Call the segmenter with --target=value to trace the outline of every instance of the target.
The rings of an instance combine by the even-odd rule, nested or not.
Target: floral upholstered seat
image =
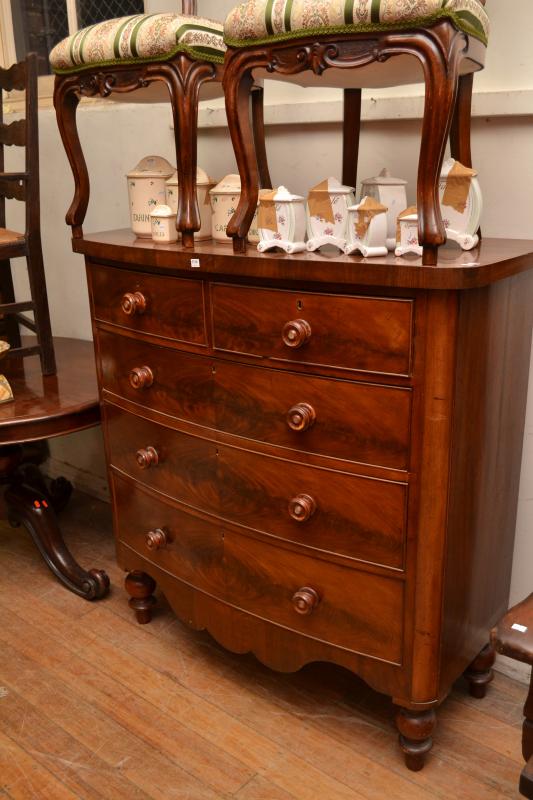
[[[417,27],[426,27],[442,19],[449,19],[460,29],[487,44],[489,32],[489,20],[484,8],[485,0],[248,0],[232,10],[225,21],[224,36],[226,44],[232,47],[243,47],[280,40],[289,40],[311,35],[394,30]]]
[[[220,23],[200,17],[173,13],[159,13],[125,17],[105,21],[81,30],[58,43],[49,56],[53,71],[58,74],[79,71],[100,65],[105,66],[123,63],[137,64],[146,61],[164,61],[183,51],[192,59],[222,63],[226,49],[223,39],[223,27]]]

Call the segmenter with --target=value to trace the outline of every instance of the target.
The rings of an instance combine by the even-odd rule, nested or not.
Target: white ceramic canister
[[[361,253],[365,258],[388,256],[387,239],[387,207],[372,197],[365,196],[360,203],[349,208],[349,217],[347,229],[347,244],[344,251],[348,256],[354,253]]]
[[[157,156],[146,156],[137,165],[127,176],[132,231],[140,238],[151,238],[151,226],[150,213],[158,205],[165,204],[166,198],[166,181],[174,172],[172,165],[164,158]]]
[[[155,243],[168,244],[177,242],[178,238],[178,232],[176,228],[176,223],[177,215],[176,211],[166,204],[163,204],[156,207],[150,214],[151,224],[151,236]]]
[[[420,256],[423,254],[423,248],[419,245],[418,230],[418,215],[416,206],[412,206],[403,211],[398,217],[397,224],[397,244],[395,251],[395,256],[402,256],[411,253]]]
[[[307,201],[307,230],[308,236],[307,249],[312,252],[327,244],[333,245],[343,250],[346,244],[346,235],[348,220],[348,208],[355,203],[354,188],[342,185],[336,178],[328,178],[310,190]]]
[[[204,170],[198,167],[196,180],[197,194],[197,198],[200,212],[201,226],[200,230],[194,234],[194,238],[199,241],[208,240],[212,238],[212,214],[210,192],[215,183]],[[177,171],[166,181],[166,203],[177,213],[178,209],[179,195],[179,189],[178,174]]]
[[[276,190],[262,190],[259,203],[258,224],[260,241],[257,247],[259,253],[280,247],[290,254],[302,252],[306,249],[305,241],[306,220],[305,201],[303,197],[290,193],[286,187],[281,186]]]
[[[452,158],[444,162],[439,183],[439,195],[442,216],[448,239],[457,242],[463,250],[472,250],[479,242],[478,230],[480,224],[483,206],[483,200],[480,186],[477,177],[477,171],[465,166]]]
[[[406,191],[407,181],[392,176],[387,168],[384,168],[378,176],[364,180],[362,184],[361,197],[370,196],[383,205],[387,207],[387,247],[390,252],[394,251],[396,246],[396,229],[398,216],[407,206],[407,200]]]
[[[241,182],[239,174],[228,174],[218,184],[209,191],[212,211],[212,239],[219,243],[230,244],[232,240],[226,234],[228,224],[234,214],[240,199],[241,189]],[[255,212],[248,235],[248,240],[252,243],[259,243],[259,233],[257,225],[257,211]],[[260,190],[260,194],[266,190]]]

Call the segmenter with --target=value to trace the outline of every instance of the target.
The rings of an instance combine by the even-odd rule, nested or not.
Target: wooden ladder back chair
[[[0,317],[3,321],[3,327],[11,346],[10,357],[39,354],[43,375],[55,374],[56,369],[46,288],[40,229],[38,114],[37,75],[37,54],[31,53],[25,60],[5,69],[0,69],[0,88],[5,91],[25,91],[26,114],[24,119],[7,124],[3,120],[3,113],[0,108]],[[16,302],[10,260],[17,257],[26,257],[31,295],[30,301]],[[6,229],[5,199],[16,199],[25,203],[26,209],[24,234]],[[25,168],[23,172],[5,172],[4,149],[8,146],[25,147]],[[21,346],[20,327],[27,328],[37,336],[37,344],[30,346]],[[33,312],[34,320],[23,313],[29,311]]]

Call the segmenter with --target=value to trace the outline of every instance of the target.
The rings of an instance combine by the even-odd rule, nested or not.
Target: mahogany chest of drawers
[[[454,249],[444,264],[431,268],[391,258],[375,263],[319,256],[235,256],[223,247],[205,246],[192,255],[175,245],[157,248],[124,232],[74,240],[75,249],[86,255],[118,557],[138,620],[148,623],[156,580],[180,619],[195,629],[205,629],[233,652],[253,652],[263,663],[287,672],[314,660],[330,661],[355,671],[374,688],[392,696],[399,707],[398,724],[408,766],[418,770],[430,748],[436,708],[465,669],[474,693],[481,697],[491,677],[492,653],[486,646],[489,628],[507,609],[533,319],[531,243],[485,241],[476,264]]]

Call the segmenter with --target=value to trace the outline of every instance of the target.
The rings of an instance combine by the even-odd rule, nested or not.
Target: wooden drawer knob
[[[146,534],[146,545],[148,549],[152,551],[161,549],[165,547],[168,543],[168,537],[166,533],[163,529],[156,529],[151,531]]]
[[[312,496],[305,494],[300,494],[289,501],[289,514],[296,522],[305,522],[309,520],[316,510],[316,503]]]
[[[298,614],[305,615],[310,615],[320,602],[320,598],[317,592],[313,588],[307,587],[303,587],[293,595],[292,601],[294,609]]]
[[[154,377],[151,369],[147,365],[142,367],[136,367],[132,369],[129,375],[129,380],[132,387],[136,390],[138,390],[151,387],[154,381]]]
[[[312,427],[316,419],[316,413],[313,407],[307,403],[299,403],[292,407],[287,414],[287,424],[290,429],[296,432],[303,432]]]
[[[145,296],[140,292],[136,292],[134,293],[125,293],[122,299],[121,307],[123,312],[128,316],[141,315],[145,312],[147,304]]]
[[[299,348],[306,344],[310,338],[312,333],[310,324],[306,321],[302,319],[298,319],[286,323],[282,331],[282,337],[284,344],[288,347],[295,349]]]
[[[147,469],[153,466],[157,466],[159,462],[159,457],[158,453],[154,447],[148,445],[148,447],[139,449],[136,454],[136,460],[140,469]]]

